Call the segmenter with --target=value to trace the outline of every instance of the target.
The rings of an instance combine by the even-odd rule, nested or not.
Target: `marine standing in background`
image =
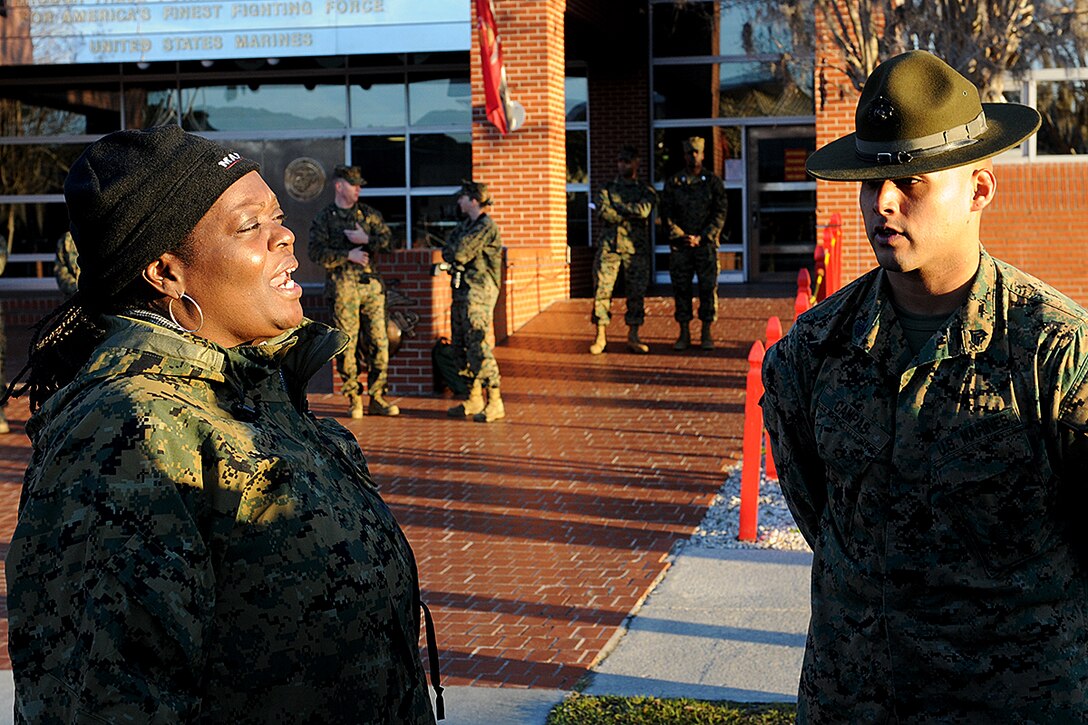
[[[1088,723],[1088,485],[1088,312],[1045,283],[989,255],[981,243],[982,217],[999,188],[994,157],[1023,143],[1041,124],[1036,109],[1013,103],[982,104],[974,84],[930,53],[915,51],[886,60],[871,73],[858,102],[855,132],[819,148],[806,162],[810,175],[830,181],[860,182],[859,205],[878,266],[801,316],[786,336],[768,350],[764,365],[764,413],[785,498],[813,552],[810,623],[799,689],[798,723]]]
[[[472,417],[477,422],[491,422],[506,416],[500,393],[500,376],[492,345],[494,312],[501,283],[502,243],[498,227],[487,212],[492,203],[486,184],[466,181],[457,193],[457,203],[465,217],[451,232],[442,251],[442,258],[451,266],[452,305],[451,312],[452,344],[460,369],[465,371],[469,385],[469,394],[466,401],[447,410],[451,417]],[[487,392],[486,405],[483,397],[485,388]]]
[[[669,269],[675,304],[675,318],[681,327],[673,349],[680,351],[688,349],[691,341],[689,325],[693,317],[692,301],[693,275],[698,277],[699,310],[698,315],[702,323],[700,347],[706,351],[714,348],[712,326],[717,317],[719,261],[717,251],[727,212],[727,200],[722,179],[702,167],[705,143],[702,137],[691,137],[684,140],[685,170],[671,176],[664,184],[659,212],[663,232],[668,236],[670,251]]]
[[[633,146],[625,146],[620,152],[617,163],[618,176],[602,188],[598,195],[597,211],[603,226],[594,263],[595,299],[592,320],[596,326],[596,337],[589,350],[594,355],[604,352],[606,344],[606,329],[610,322],[612,294],[621,265],[625,274],[626,304],[625,321],[629,328],[627,349],[636,353],[649,353],[649,348],[639,340],[639,329],[644,321],[644,299],[650,276],[651,254],[649,220],[656,202],[656,194],[652,187],[638,179],[639,153]]]
[[[67,299],[75,294],[78,288],[78,282],[80,271],[78,261],[78,254],[73,237],[70,232],[66,232],[64,236],[58,242],[54,267],[54,274],[59,289]]]
[[[384,286],[375,268],[375,253],[390,251],[393,247],[393,237],[380,212],[359,200],[359,189],[365,182],[358,167],[337,165],[334,172],[334,200],[319,213],[311,225],[308,255],[313,262],[323,265],[328,275],[326,293],[331,305],[333,325],[349,336],[349,346],[335,358],[342,382],[342,392],[348,399],[351,418],[363,418],[361,388],[358,377],[364,363],[368,370],[369,414],[395,417],[400,409],[386,400],[389,353],[385,293]]]

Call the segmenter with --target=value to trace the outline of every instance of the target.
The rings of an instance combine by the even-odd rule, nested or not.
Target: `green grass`
[[[796,707],[791,704],[752,704],[729,702],[713,702],[685,699],[661,699],[650,697],[589,696],[573,694],[553,709],[547,720],[547,725],[792,725],[796,718]]]

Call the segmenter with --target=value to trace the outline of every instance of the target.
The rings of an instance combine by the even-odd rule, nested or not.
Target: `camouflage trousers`
[[[493,331],[494,311],[498,296],[498,287],[488,280],[471,284],[464,284],[458,289],[453,290],[453,299],[451,311],[452,344],[460,371],[465,371],[470,384],[478,379],[484,387],[498,388],[500,384],[499,368],[493,353]]]
[[[330,280],[331,293],[330,298],[333,325],[349,337],[348,345],[343,352],[336,356],[336,365],[342,381],[342,393],[350,399],[361,397],[361,388],[358,378],[361,369],[367,368],[368,391],[370,395],[383,394],[387,385],[389,352],[384,289],[380,281],[375,278],[362,283],[348,279],[335,281]]]
[[[693,320],[693,276],[698,277],[699,320],[713,322],[717,319],[718,299],[718,278],[720,267],[716,243],[694,247],[672,247],[669,259],[669,269],[675,305],[674,320],[683,323]]]
[[[642,325],[644,321],[644,300],[649,281],[650,271],[650,256],[648,250],[629,254],[607,249],[602,245],[598,247],[594,263],[595,297],[592,320],[596,324],[609,325],[611,318],[611,305],[613,290],[622,265],[625,277],[626,299],[625,321],[628,326]]]

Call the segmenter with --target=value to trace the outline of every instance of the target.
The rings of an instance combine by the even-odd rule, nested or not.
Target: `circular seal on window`
[[[307,157],[300,157],[289,162],[284,171],[284,184],[288,194],[297,201],[303,202],[312,200],[320,194],[325,186],[326,174],[320,162],[315,159]]]

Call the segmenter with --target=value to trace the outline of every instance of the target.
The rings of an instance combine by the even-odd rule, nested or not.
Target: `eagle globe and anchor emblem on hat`
[[[830,142],[810,155],[805,167],[814,178],[832,181],[859,181],[902,178],[954,168],[990,158],[1019,145],[1039,128],[1042,118],[1034,108],[1014,103],[982,103],[977,89],[969,80],[936,56],[926,51],[910,51],[885,61],[870,74],[860,96],[855,116],[855,132]]]

